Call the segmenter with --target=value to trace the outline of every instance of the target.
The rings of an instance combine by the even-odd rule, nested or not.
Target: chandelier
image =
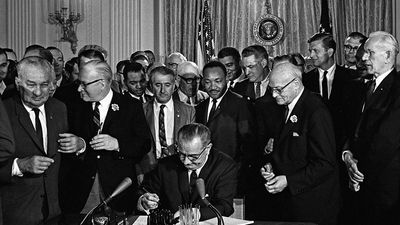
[[[79,4],[78,7],[74,6],[72,1],[69,2],[69,7],[70,8],[66,7],[65,1],[60,11],[58,7],[62,4],[55,4],[54,13],[52,13],[50,7],[49,10],[50,12],[48,18],[48,23],[58,25],[61,27],[62,36],[59,41],[64,42],[70,42],[72,51],[75,55],[77,48],[77,41],[78,41],[76,33],[77,29],[77,24],[83,21],[83,15],[79,11]],[[83,0],[82,1],[81,9],[83,13]],[[73,11],[75,7],[78,12]],[[77,3],[76,0],[73,2]]]

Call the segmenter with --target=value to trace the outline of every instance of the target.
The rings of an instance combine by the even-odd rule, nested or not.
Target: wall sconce
[[[54,7],[54,14],[50,11],[48,18],[48,23],[53,24],[60,25],[62,33],[62,38],[58,41],[65,42],[70,42],[73,54],[75,54],[77,49],[77,41],[78,41],[76,33],[78,23],[82,22],[84,18],[83,14],[79,13],[79,4],[77,4],[76,0],[69,0],[69,11],[66,6],[67,4],[65,0],[63,0],[62,5],[60,1],[56,0]],[[83,13],[83,0],[81,0],[82,4],[80,8]],[[78,11],[77,13],[73,11],[74,7]],[[61,6],[61,11],[57,9]],[[52,10],[50,7],[48,11]],[[49,0],[52,1],[54,0]]]

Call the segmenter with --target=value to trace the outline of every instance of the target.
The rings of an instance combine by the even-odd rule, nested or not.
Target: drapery
[[[248,45],[257,44],[252,31],[253,25],[259,17],[267,12],[264,0],[209,0],[212,20],[216,52],[226,46],[231,46],[236,48],[240,51]],[[337,60],[341,63],[344,39],[351,31],[358,31],[365,34],[378,30],[392,31],[392,0],[328,0],[330,15],[333,27],[333,34],[337,44]],[[267,46],[268,53],[273,56],[297,52],[308,55],[308,45],[307,41],[314,33],[318,32],[321,7],[320,0],[268,0],[271,5],[271,13],[281,18],[285,27],[283,40],[274,46]],[[165,4],[165,33],[166,55],[174,51],[178,51],[184,54],[190,60],[194,60],[195,47],[197,35],[196,30],[197,22],[196,13],[196,3],[201,0],[167,0]]]

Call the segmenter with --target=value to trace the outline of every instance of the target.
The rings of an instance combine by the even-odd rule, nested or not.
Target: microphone
[[[98,205],[88,212],[81,222],[80,225],[84,224],[84,223],[88,217],[90,215],[94,212],[93,211],[101,207],[111,201],[114,197],[118,195],[132,185],[132,181],[131,178],[127,177],[123,179],[123,180],[117,187],[109,197],[108,197]]]
[[[224,221],[222,216],[218,209],[216,208],[206,199],[205,188],[204,180],[201,178],[200,178],[196,180],[196,185],[197,189],[202,201],[213,211],[216,216],[218,220],[218,225],[224,225]]]

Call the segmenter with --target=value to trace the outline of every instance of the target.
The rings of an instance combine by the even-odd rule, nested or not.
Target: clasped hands
[[[83,139],[73,134],[69,133],[61,133],[63,134],[59,134],[60,139],[58,140],[60,149],[59,148],[59,152],[64,153],[75,153],[81,150],[85,147],[85,143]],[[91,147],[95,150],[103,150],[112,151],[119,150],[119,146],[118,141],[117,139],[107,134],[99,134],[95,136],[94,136],[90,142],[89,143]]]
[[[344,154],[344,161],[346,165],[348,173],[350,180],[352,183],[356,183],[363,182],[364,178],[364,175],[359,171],[357,166],[358,160],[356,160],[353,156],[351,152],[347,152],[345,153]]]
[[[260,170],[262,176],[267,182],[264,184],[266,188],[269,193],[274,194],[281,192],[287,187],[287,180],[285,175],[281,175],[277,176],[272,172],[267,172],[263,166]]]

